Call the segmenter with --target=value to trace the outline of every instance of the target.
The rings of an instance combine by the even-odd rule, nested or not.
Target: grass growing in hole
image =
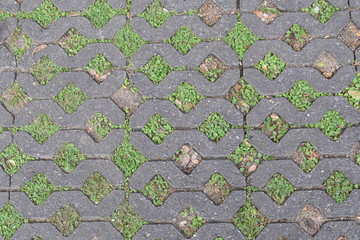
[[[265,120],[261,126],[261,130],[274,142],[279,142],[289,129],[290,128],[289,124],[284,121],[279,115],[272,113]]]
[[[72,234],[77,227],[81,222],[81,217],[74,209],[70,204],[67,204],[59,209],[51,219],[50,218],[50,223],[54,225],[59,231],[62,235],[66,237]]]
[[[116,33],[113,40],[114,44],[125,56],[127,58],[131,57],[145,42],[131,27],[129,23],[128,23]]]
[[[202,41],[196,35],[191,32],[190,28],[183,26],[178,29],[178,30],[169,40],[165,40],[165,43],[169,43],[179,52],[184,55],[188,53],[191,49],[193,47],[199,42]]]
[[[251,45],[255,42],[260,39],[260,38],[256,36],[252,33],[244,26],[240,20],[240,16],[238,16],[238,21],[225,37],[223,39],[237,54],[239,59],[242,60],[244,54]]]
[[[356,73],[355,77],[351,83],[345,88],[341,94],[344,98],[345,97],[348,102],[353,105],[356,109],[360,110],[360,73]]]
[[[322,23],[326,23],[329,19],[330,20],[334,13],[340,10],[339,8],[336,8],[328,3],[327,0],[315,0],[311,6],[307,8],[304,8],[301,10],[307,12],[315,18],[320,22]]]
[[[214,112],[210,114],[198,128],[198,129],[206,135],[211,140],[215,142],[220,142],[221,138],[225,136],[227,132],[230,128],[230,126],[227,122],[222,116],[215,112]]]
[[[170,184],[160,175],[158,174],[154,176],[152,180],[147,183],[142,190],[141,190],[144,195],[150,199],[155,206],[161,206],[170,193],[170,188],[171,190]]]
[[[200,100],[204,98],[203,96],[198,93],[194,87],[194,86],[187,82],[183,82],[185,83],[180,84],[174,92],[170,95],[169,95],[168,99],[172,102],[181,110],[186,113],[190,112]]]
[[[158,0],[154,0],[150,5],[148,5],[144,12],[143,12],[137,16],[144,18],[152,27],[159,28],[170,16],[174,14],[174,12],[170,12],[166,10],[164,5]]]
[[[30,71],[31,73],[38,82],[42,85],[44,85],[48,83],[52,78],[56,76],[58,72],[62,72],[67,71],[70,69],[56,66],[56,65],[51,59],[46,56],[42,56],[31,68]]]
[[[82,187],[81,186],[81,190],[93,203],[97,204],[101,202],[105,196],[109,194],[112,190],[113,188],[106,178],[103,177],[101,173],[96,172],[96,173],[91,174],[85,181]]]
[[[174,69],[165,62],[159,55],[155,55],[141,68],[137,71],[139,72],[143,72],[154,84],[158,84]]]
[[[19,26],[16,26],[16,27],[11,33],[7,39],[6,42],[10,48],[11,51],[14,56],[18,59],[30,48],[30,45],[32,41],[22,30]]]
[[[48,116],[42,113],[41,112],[34,120],[30,125],[21,128],[21,130],[29,133],[38,143],[42,144],[51,136],[60,129],[58,126],[54,124]]]
[[[283,175],[279,174],[274,174],[270,180],[266,183],[265,189],[266,193],[278,204],[283,204],[286,199],[296,190],[295,188]]]
[[[94,26],[96,28],[100,28],[104,26],[108,21],[116,15],[120,14],[124,14],[127,12],[123,9],[114,9],[105,1],[107,0],[96,0],[96,1],[92,3],[89,7],[83,14],[83,15],[89,19]]]
[[[4,149],[0,154],[0,163],[4,170],[7,174],[12,175],[18,172],[23,164],[24,164],[28,161],[30,161],[36,159],[32,157],[27,155],[23,154],[16,144],[12,143]]]
[[[151,117],[147,123],[142,129],[143,133],[147,135],[155,144],[159,144],[173,131],[173,127],[168,123],[166,119],[164,119],[160,114],[156,114]]]
[[[259,70],[267,77],[271,80],[273,80],[287,67],[286,63],[277,56],[271,52],[268,52],[254,67]]]
[[[64,143],[57,151],[54,156],[53,161],[63,170],[68,173],[74,170],[81,161],[86,159],[86,157],[78,150],[74,144],[70,143]]]
[[[16,81],[15,81],[6,89],[0,97],[0,102],[2,102],[5,106],[7,110],[14,114],[16,114],[20,112],[26,104],[32,100],[24,91]]]
[[[69,114],[74,112],[85,100],[89,98],[88,96],[81,91],[82,90],[72,83],[69,83],[53,98],[62,108],[65,112]]]
[[[58,190],[58,188],[51,184],[46,177],[42,174],[35,174],[32,179],[25,183],[20,189],[22,191],[26,193],[26,194],[29,198],[35,205],[39,205],[43,203],[51,194],[53,192],[57,190]]]
[[[323,117],[320,121],[314,124],[307,124],[306,127],[314,128],[318,128],[327,136],[332,140],[337,140],[343,130],[347,125],[346,121],[341,117],[337,111],[331,110],[330,109]]]
[[[333,200],[340,204],[347,198],[350,193],[354,188],[358,188],[360,186],[357,184],[353,184],[345,177],[343,173],[336,171],[327,179],[326,179],[323,185],[325,187],[325,191],[333,198]]]
[[[28,220],[23,218],[17,211],[14,207],[13,205],[8,202],[1,208],[0,209],[0,234],[5,240],[9,240],[13,235],[20,227],[22,224],[28,222]]]

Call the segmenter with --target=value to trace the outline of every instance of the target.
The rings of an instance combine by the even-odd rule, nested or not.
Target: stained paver
[[[360,65],[360,6],[358,0],[199,0],[187,1],[165,0],[88,0],[84,1],[42,0],[2,0],[0,7],[0,239],[194,239],[359,239],[360,233]]]

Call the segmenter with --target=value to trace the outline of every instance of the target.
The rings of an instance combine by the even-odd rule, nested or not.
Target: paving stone
[[[313,5],[314,0],[268,0],[268,11],[264,7],[264,0],[195,0],[191,1],[159,0],[80,0],[2,0],[0,7],[0,207],[10,203],[26,220],[12,236],[0,225],[0,239],[75,239],[94,240],[117,239],[188,239],[245,239],[359,239],[360,193],[360,118],[357,79],[359,72],[360,51],[356,29],[360,28],[360,6],[357,0],[325,0],[337,10],[319,21],[319,16],[303,10]],[[58,229],[50,221],[64,206],[76,214],[75,229]],[[19,52],[9,43],[13,29],[19,29],[32,41]],[[285,39],[297,40],[298,36],[288,31],[300,27],[310,35],[302,48],[293,48]],[[270,124],[266,133],[262,130],[269,119],[279,119],[286,122],[287,129],[279,135],[277,127]],[[59,15],[42,13],[41,20],[33,15],[43,3],[52,5]],[[256,209],[267,219],[264,223],[254,222],[251,215]],[[17,108],[10,108],[8,103],[15,104],[25,94],[30,98]],[[235,162],[253,168],[250,174],[245,175]],[[100,6],[98,16],[88,16],[94,3]],[[316,97],[307,96],[306,109],[298,107],[309,92]],[[73,86],[84,98],[75,97],[68,86]],[[184,226],[192,226],[189,233],[179,228],[179,218]],[[181,36],[179,29],[188,29],[193,34]],[[19,150],[2,152],[14,143]],[[179,86],[190,86],[190,92],[179,91]],[[307,152],[299,153],[300,146],[311,146]],[[331,114],[335,115],[325,125],[323,118]],[[293,94],[301,79],[304,87]],[[217,191],[223,194],[222,187],[226,193],[213,201]],[[15,84],[21,92],[8,91]],[[264,56],[277,56],[265,63]],[[27,191],[45,185],[42,191]],[[192,104],[186,112],[181,104]],[[29,156],[27,160],[21,159],[20,152]],[[239,33],[231,30],[239,26],[243,30]],[[249,40],[246,29],[255,37]],[[8,171],[12,163],[17,171]],[[209,57],[219,60],[209,64]],[[64,218],[63,225],[73,225]],[[237,94],[229,98],[229,90]],[[204,66],[211,69],[204,75]],[[189,224],[188,215],[195,217]]]

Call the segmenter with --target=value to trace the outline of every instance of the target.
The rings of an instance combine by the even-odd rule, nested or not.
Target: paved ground
[[[319,239],[360,240],[360,76],[359,72],[360,50],[360,1],[356,0],[210,0],[94,0],[15,0],[0,0],[0,239],[93,239],[266,239]]]

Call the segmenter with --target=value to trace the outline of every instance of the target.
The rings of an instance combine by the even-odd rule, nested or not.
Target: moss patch
[[[51,136],[60,129],[57,125],[54,124],[48,116],[42,113],[41,112],[34,120],[31,124],[20,129],[23,131],[25,131],[29,133],[38,143],[42,144]]]
[[[51,194],[53,192],[57,190],[58,188],[51,184],[47,178],[42,174],[35,174],[32,179],[25,183],[20,189],[22,191],[26,193],[26,194],[29,198],[35,205],[39,205],[43,203]]]
[[[222,116],[217,113],[214,112],[210,114],[198,128],[201,132],[202,132],[211,140],[215,142],[220,142],[221,138],[225,136],[227,132],[230,128],[230,126],[227,122]]]
[[[172,102],[181,110],[186,113],[190,112],[200,100],[204,98],[203,96],[198,93],[194,87],[194,86],[187,82],[185,82],[180,84],[174,92],[170,95],[169,95],[168,99]]]
[[[156,114],[154,115],[153,115],[142,129],[143,133],[147,135],[154,143],[159,144],[173,131],[173,127],[168,123],[166,119],[164,119],[160,114]]]
[[[150,181],[144,186],[142,190],[141,190],[144,195],[150,199],[155,206],[161,206],[165,200],[171,193],[171,188],[170,184],[160,175],[158,174],[153,177],[151,181]]]
[[[12,143],[4,149],[0,154],[0,163],[4,170],[7,174],[12,175],[18,172],[23,164],[24,164],[28,161],[34,160],[34,158],[30,156],[23,154],[16,144]]]
[[[87,158],[83,155],[81,153],[76,147],[74,144],[70,143],[64,143],[57,151],[54,156],[53,161],[63,170],[67,173],[68,173],[74,170],[81,161],[86,159]]]
[[[137,231],[144,225],[148,223],[135,211],[135,209],[127,202],[126,202],[118,208],[112,215],[111,220],[111,222],[116,229],[126,238],[130,238],[134,236]]]
[[[101,202],[105,196],[109,194],[112,190],[113,188],[106,178],[103,177],[101,173],[96,172],[96,173],[91,174],[85,181],[82,187],[81,186],[81,190],[93,203],[97,204]]]

